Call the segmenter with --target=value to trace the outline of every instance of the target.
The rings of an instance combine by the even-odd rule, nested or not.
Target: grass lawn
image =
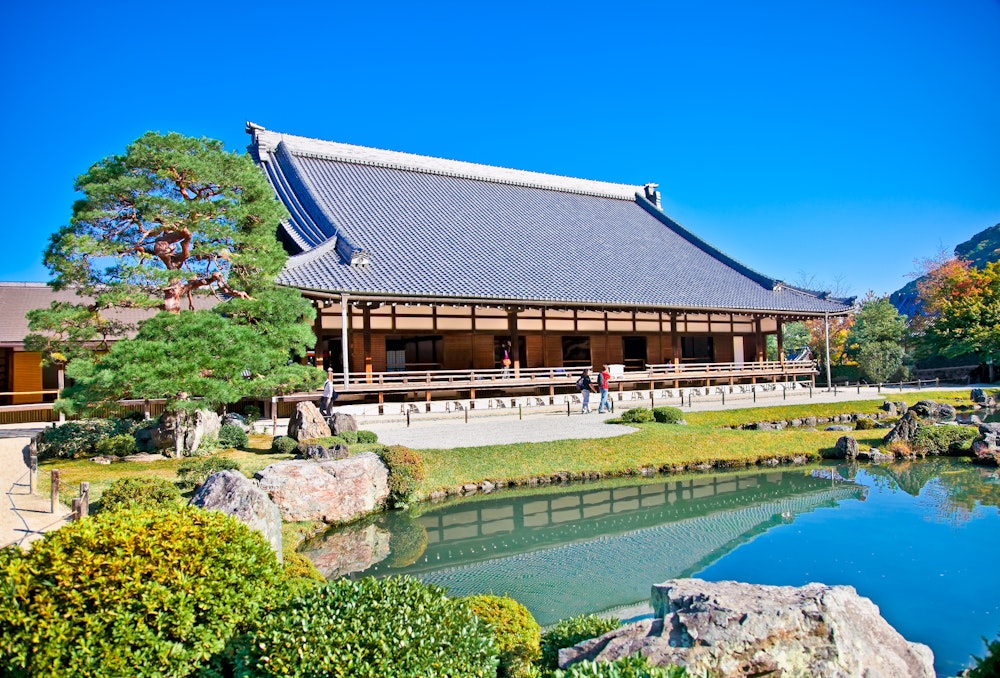
[[[419,492],[425,496],[434,491],[487,480],[519,480],[562,472],[596,472],[613,475],[627,474],[647,466],[658,470],[677,466],[694,466],[704,463],[733,466],[754,464],[765,458],[789,458],[797,456],[818,460],[821,449],[834,447],[837,439],[846,433],[789,428],[779,431],[742,431],[725,428],[745,423],[852,413],[876,413],[885,399],[913,404],[920,400],[934,400],[958,405],[970,403],[964,391],[924,392],[901,394],[887,393],[884,399],[841,403],[821,403],[686,413],[687,426],[660,424],[640,424],[636,433],[615,438],[561,441],[438,450],[420,450],[427,474]],[[886,430],[852,432],[862,449],[879,446]]]

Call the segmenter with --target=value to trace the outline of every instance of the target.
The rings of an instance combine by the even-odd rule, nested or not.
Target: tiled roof
[[[340,144],[275,133],[248,124],[253,141],[251,149],[293,217],[285,226],[287,246],[293,254],[278,281],[301,289],[393,297],[430,297],[620,307],[777,311],[806,313],[844,312],[846,304],[786,285],[756,272],[708,245],[669,218],[648,198],[644,188],[506,169]]]
[[[53,301],[75,303],[88,303],[89,299],[78,296],[74,290],[68,289],[56,291],[44,283],[34,282],[0,282],[0,346],[13,346],[20,347],[25,336],[29,333],[28,324],[25,314],[30,310],[49,307]],[[109,317],[122,322],[133,324],[151,317],[156,311],[136,309],[118,309],[103,312]],[[195,308],[210,308],[219,302],[213,297],[195,296]]]

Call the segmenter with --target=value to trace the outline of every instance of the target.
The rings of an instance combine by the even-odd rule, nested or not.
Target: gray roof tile
[[[279,279],[281,283],[306,289],[393,296],[422,296],[667,308],[722,309],[815,313],[844,311],[847,304],[787,286],[754,271],[708,245],[670,219],[642,195],[642,188],[511,170],[305,139],[254,128],[254,151],[293,217],[285,227],[293,255]],[[363,252],[371,258],[368,266],[351,266],[351,258]]]

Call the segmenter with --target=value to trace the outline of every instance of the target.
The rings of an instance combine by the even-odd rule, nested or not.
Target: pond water
[[[907,638],[932,647],[939,676],[954,675],[985,651],[982,637],[995,638],[1000,630],[1000,588],[993,583],[993,567],[1000,557],[1000,473],[959,460],[935,459],[884,466],[831,465],[609,481],[497,493],[391,513],[327,533],[305,544],[302,550],[327,577],[407,574],[448,588],[454,596],[475,593],[508,594],[528,607],[542,626],[582,613],[612,613],[628,618],[646,614],[651,585],[671,578],[693,576],[711,580],[732,579],[759,584],[802,585],[812,581],[851,585],[878,605],[884,617]]]

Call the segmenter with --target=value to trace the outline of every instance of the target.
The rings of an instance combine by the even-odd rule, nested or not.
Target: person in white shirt
[[[331,416],[331,406],[337,395],[333,384],[334,374],[332,369],[328,369],[327,374],[327,379],[323,388],[323,394],[320,405],[320,410],[323,416]]]

